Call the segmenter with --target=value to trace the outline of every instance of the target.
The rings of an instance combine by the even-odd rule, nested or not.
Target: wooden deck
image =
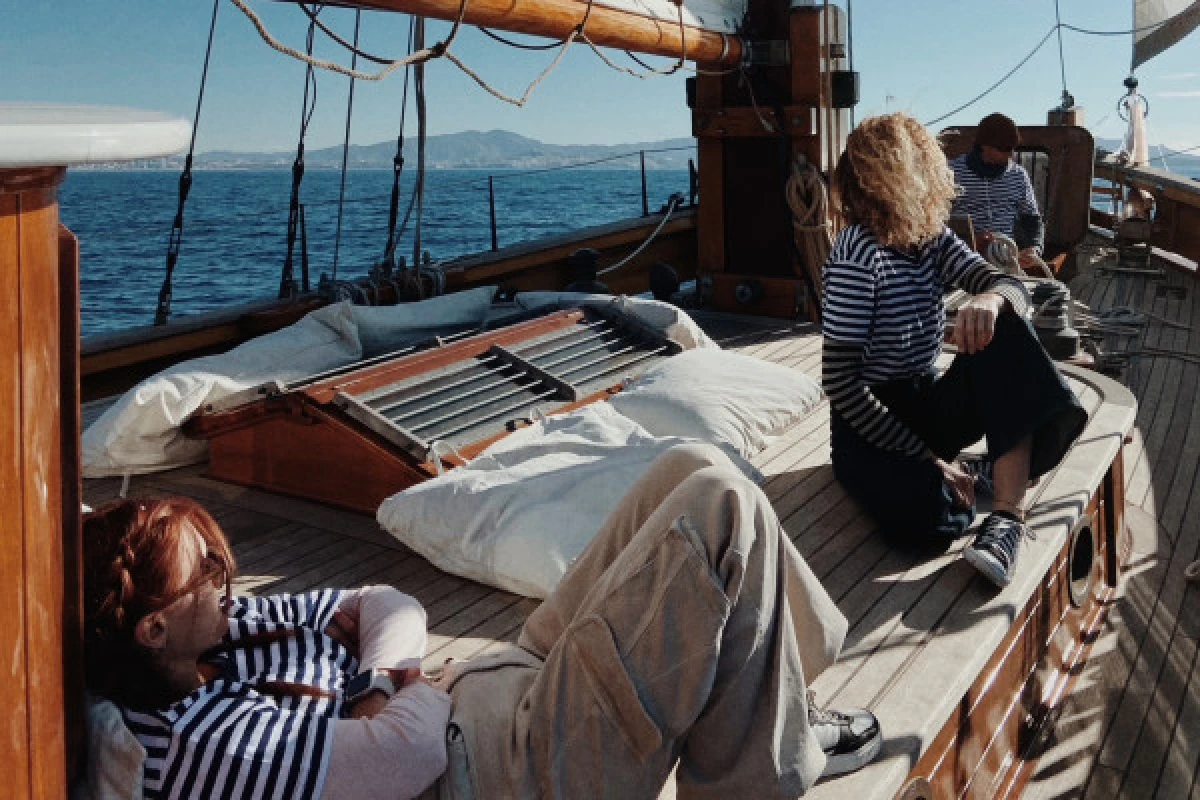
[[[1200,523],[1186,524],[1195,476],[1200,430],[1189,432],[1200,363],[1158,358],[1134,365],[1132,384],[1140,400],[1139,432],[1126,450],[1126,476],[1137,543],[1128,582],[1029,788],[1029,797],[1146,797],[1179,798],[1195,795],[1200,727],[1187,721],[1197,712],[1197,683],[1191,680],[1196,654],[1196,621],[1184,612],[1197,598],[1183,581],[1182,568],[1197,556]],[[754,460],[768,478],[763,487],[798,547],[853,625],[842,660],[814,685],[823,703],[867,705],[881,715],[887,738],[884,756],[869,772],[818,786],[818,797],[865,797],[906,773],[916,752],[937,732],[911,713],[913,703],[954,703],[962,688],[926,699],[913,693],[917,677],[937,673],[953,684],[976,675],[982,665],[963,662],[982,630],[1006,630],[1020,607],[1009,595],[998,596],[953,553],[923,561],[889,550],[837,484],[828,465],[828,409],[823,406]],[[380,531],[373,519],[208,480],[199,467],[133,479],[131,494],[185,493],[206,502],[230,536],[239,559],[238,592],[302,591],[317,586],[389,583],[416,597],[428,610],[431,634],[427,666],[434,667],[449,657],[467,658],[514,638],[535,602],[440,572]],[[729,348],[819,375],[820,334],[806,326],[791,328],[724,317],[701,319],[706,328]],[[1152,289],[1137,296],[1160,314],[1188,324],[1195,295],[1152,297]],[[1095,471],[1079,465],[1075,472],[1056,479],[1065,503],[1085,503]],[[1161,325],[1149,329],[1147,346],[1200,348],[1188,331]],[[93,504],[118,492],[119,480],[87,481],[85,499]],[[1102,411],[1103,390],[1083,385],[1075,383],[1089,410]],[[1095,280],[1075,291],[1082,300],[1115,289]],[[1050,557],[1050,544],[1032,545],[1030,559]],[[1047,528],[1069,526],[1072,516],[1043,520]]]

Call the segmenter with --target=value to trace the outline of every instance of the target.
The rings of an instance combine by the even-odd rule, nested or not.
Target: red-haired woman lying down
[[[675,768],[679,797],[797,797],[821,776],[857,769],[878,753],[881,731],[869,711],[824,712],[811,705],[807,684],[837,657],[847,624],[789,540],[764,495],[711,446],[684,446],[665,453],[619,505],[555,591],[528,619],[516,644],[477,660],[451,663],[434,682],[417,668],[425,648],[425,614],[415,600],[387,587],[256,598],[232,597],[233,554],[218,526],[205,510],[190,500],[118,501],[85,518],[86,674],[91,691],[115,701],[147,753],[144,776],[147,797],[318,798],[482,797],[655,798]]]

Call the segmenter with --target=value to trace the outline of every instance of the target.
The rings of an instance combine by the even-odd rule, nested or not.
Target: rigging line
[[[608,58],[590,38],[584,32],[581,25],[579,36],[607,66],[621,73],[640,79],[646,79],[657,76],[668,76],[676,73],[686,65],[687,44],[686,35],[686,27],[683,14],[684,8],[683,0],[668,0],[677,6],[681,49],[678,59],[671,67],[663,69],[652,68],[626,51],[636,61],[645,68],[646,72],[639,72],[617,64]]]
[[[977,103],[1005,82],[1028,62],[1041,49],[1057,30],[1057,26],[1054,26],[1044,35],[1037,45],[1022,58],[1012,69],[982,92],[967,102],[940,116],[924,124],[928,127],[931,127]]]
[[[654,230],[633,252],[617,263],[598,271],[595,276],[600,277],[616,271],[630,262],[649,246],[670,219],[673,213],[683,200],[681,195],[676,194],[671,196],[666,210],[662,219]]]
[[[355,80],[352,76],[349,81],[347,106],[338,205],[338,209],[332,266],[331,271],[333,280],[337,280],[337,271],[339,260],[344,211],[345,192],[353,105],[354,105]],[[354,41],[355,50],[352,54],[351,68],[352,72],[357,64],[357,47],[359,40],[361,17],[361,10],[355,9]]]
[[[1200,149],[1200,145],[1196,145],[1179,150],[1163,146],[1165,150],[1172,155],[1183,155]]]
[[[584,35],[584,29],[592,12],[594,0],[588,0],[582,20],[561,43],[557,54],[547,67],[531,82],[520,98],[510,96],[492,87],[479,75],[458,58],[454,53],[447,51],[443,55],[487,92],[501,101],[520,107],[524,107],[535,88],[558,66],[573,42]]]
[[[389,271],[394,264],[395,251],[398,241],[397,227],[401,178],[404,163],[403,152],[409,87],[411,68],[405,67],[396,154],[393,158],[393,184],[389,199],[388,236],[384,253],[384,263]],[[411,54],[414,45],[415,17],[411,16],[406,49]]]
[[[214,2],[200,84],[187,156],[179,179],[177,212],[173,220],[167,250],[164,280],[160,289],[155,315],[154,325],[164,325],[169,318],[172,289],[171,285],[174,269],[177,263],[182,240],[184,213],[186,202],[192,183],[191,175],[195,145],[212,50],[220,0]]]
[[[562,45],[562,40],[558,40],[542,44],[537,44],[517,42],[504,37],[485,27],[478,27],[478,30],[488,37],[496,41],[511,47],[518,49],[534,51],[544,51],[554,49]]]
[[[1057,40],[1058,38],[1058,54],[1059,56],[1064,108],[1067,108],[1067,99],[1069,95],[1065,73],[1065,62],[1063,46],[1062,29],[1062,25],[1060,11],[1060,0],[1054,0],[1055,4]]]
[[[358,48],[356,43],[348,42],[328,26],[319,20],[317,13],[310,10],[303,4],[298,4],[299,9],[327,36],[352,54],[377,64],[384,65],[390,65],[394,60],[373,55]]]
[[[413,70],[413,82],[418,126],[417,145],[417,174],[414,186],[414,198],[416,205],[416,224],[414,234],[412,267],[416,278],[417,294],[418,299],[424,299],[420,279],[422,232],[426,170],[427,111],[426,106],[424,63],[418,63]],[[425,40],[425,18],[418,18],[416,22],[414,41],[414,47],[423,47]],[[466,5],[464,0],[463,10],[464,14]]]
[[[247,4],[246,0],[230,0],[253,24],[261,37],[272,49],[315,67],[367,81],[380,81],[399,68],[410,64],[421,63],[445,55],[461,27],[468,0],[462,0],[459,13],[447,37],[431,47],[424,48],[405,57],[389,63],[378,73],[366,73],[350,70],[335,62],[317,58],[299,51],[277,40],[269,31],[261,19]]]

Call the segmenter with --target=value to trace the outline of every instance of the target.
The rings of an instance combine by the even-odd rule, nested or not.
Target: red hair
[[[180,549],[187,529],[195,530],[205,541],[209,555],[223,567],[230,581],[235,569],[234,557],[220,526],[203,507],[188,498],[172,497],[157,499],[118,499],[85,516],[83,523],[85,666],[88,689],[138,711],[162,708],[176,700],[151,652],[139,644],[134,635],[136,624],[148,614],[162,610],[187,592],[191,576],[181,574]]]

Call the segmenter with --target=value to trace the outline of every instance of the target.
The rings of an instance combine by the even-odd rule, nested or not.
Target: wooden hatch
[[[373,514],[384,498],[436,474],[440,465],[455,466],[536,416],[561,412],[604,399],[620,389],[623,383],[682,348],[635,318],[612,308],[589,308],[554,312],[491,332],[480,332],[450,341],[437,339],[424,349],[413,349],[287,384],[272,382],[203,408],[184,425],[186,434],[210,441],[209,475],[220,479]]]

